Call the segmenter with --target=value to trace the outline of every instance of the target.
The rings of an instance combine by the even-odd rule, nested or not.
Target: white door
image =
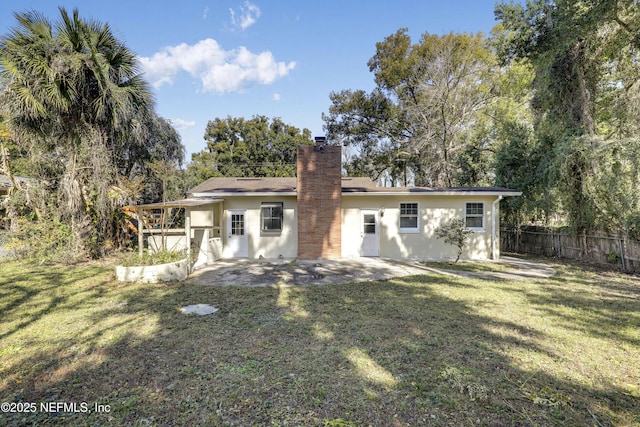
[[[378,210],[361,210],[361,241],[360,256],[379,256],[379,231]]]
[[[224,251],[224,258],[237,258],[248,257],[248,237],[246,227],[246,211],[242,210],[232,210],[227,212],[227,244]]]

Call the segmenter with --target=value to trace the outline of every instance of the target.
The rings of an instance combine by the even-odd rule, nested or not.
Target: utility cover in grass
[[[214,313],[218,311],[218,308],[207,304],[194,304],[196,305],[191,305],[184,307],[180,309],[183,314],[209,315]]]

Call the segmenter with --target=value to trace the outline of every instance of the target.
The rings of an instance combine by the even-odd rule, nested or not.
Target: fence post
[[[619,239],[620,254],[622,265],[623,272],[624,271],[626,271],[625,255],[624,250],[624,243],[622,238]]]
[[[561,241],[561,237],[559,233],[557,235],[558,254],[558,258],[562,258],[562,252]]]

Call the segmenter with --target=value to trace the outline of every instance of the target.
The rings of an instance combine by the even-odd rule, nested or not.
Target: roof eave
[[[400,196],[417,196],[421,195],[438,196],[501,196],[505,197],[514,196],[521,196],[523,192],[511,191],[401,191],[385,192],[372,190],[374,191],[367,191],[343,192],[342,196],[366,196],[377,195]]]
[[[398,196],[405,196],[409,195],[414,196],[418,195],[441,196],[501,196],[505,197],[516,196],[521,196],[523,192],[515,191],[392,191],[394,192],[369,190],[370,191],[343,191],[341,196],[370,196],[375,195]],[[280,192],[276,191],[270,192],[262,192],[249,191],[245,192],[225,192],[207,193],[193,193],[189,194],[190,197],[206,199],[225,197],[263,197],[286,196],[295,196],[298,194],[294,191],[288,192]]]

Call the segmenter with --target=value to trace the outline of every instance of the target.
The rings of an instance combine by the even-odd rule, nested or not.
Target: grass
[[[294,288],[203,287],[185,284],[122,284],[114,281],[111,268],[100,266],[50,267],[4,262],[0,267],[0,402],[36,402],[38,411],[18,414],[0,413],[0,425],[222,425],[382,426],[451,425],[636,426],[640,424],[640,282],[639,278],[567,264],[554,265],[559,274],[549,279],[498,281],[429,275],[366,283]],[[86,403],[91,410],[97,403],[110,412],[42,412],[38,406],[43,402]],[[178,307],[195,303],[209,303],[221,309],[207,318],[181,315]]]
[[[187,257],[186,251],[181,251],[163,250],[153,253],[145,250],[144,254],[140,254],[137,252],[122,252],[115,260],[116,263],[127,267],[136,266],[149,266],[177,262]]]
[[[511,264],[500,262],[494,262],[488,261],[482,262],[464,261],[460,261],[456,263],[444,261],[428,261],[426,262],[422,262],[423,265],[438,269],[460,271],[464,271],[478,273],[507,272],[511,272],[515,270]]]

